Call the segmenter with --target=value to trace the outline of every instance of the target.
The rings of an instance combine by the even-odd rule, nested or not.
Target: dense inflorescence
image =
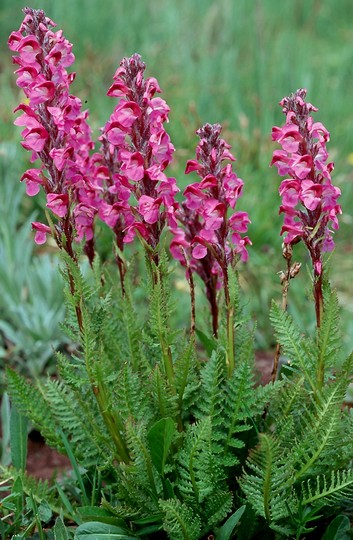
[[[165,101],[154,95],[161,91],[156,78],[144,78],[145,65],[137,53],[131,57],[123,59],[114,76],[114,82],[108,92],[108,96],[120,98],[113,113],[102,131],[101,142],[101,157],[96,160],[100,163],[100,175],[103,180],[99,213],[100,218],[115,231],[119,247],[123,249],[123,243],[131,242],[137,233],[153,250],[158,246],[161,233],[166,223],[170,226],[175,226],[174,212],[177,206],[175,195],[178,191],[175,178],[168,178],[164,172],[172,159],[174,148],[163,124],[168,121],[169,108]]]
[[[311,104],[305,101],[306,89],[299,89],[288,97],[284,98],[280,103],[286,116],[286,124],[281,127],[274,127],[272,131],[272,139],[281,145],[282,150],[275,150],[271,164],[276,166],[280,175],[288,177],[281,183],[279,191],[282,198],[280,213],[284,213],[284,222],[281,233],[285,235],[285,243],[293,244],[302,239],[309,250],[315,273],[318,277],[322,272],[322,253],[332,251],[334,244],[332,236],[333,231],[338,229],[337,215],[341,213],[341,208],[337,201],[341,193],[339,188],[332,185],[331,174],[334,166],[332,162],[327,163],[328,155],[326,144],[329,140],[329,133],[322,123],[313,121],[311,113],[319,110]]]
[[[74,234],[79,241],[85,236],[86,240],[93,239],[93,221],[97,210],[95,201],[96,195],[89,187],[89,180],[94,174],[94,167],[90,157],[90,152],[94,147],[91,137],[91,131],[87,123],[88,113],[81,110],[81,101],[70,93],[70,87],[76,74],[67,72],[67,68],[73,64],[74,60],[71,43],[65,39],[61,30],[54,32],[55,23],[48,18],[43,11],[24,8],[25,17],[18,31],[12,33],[9,39],[9,48],[15,52],[14,63],[18,65],[17,73],[17,84],[24,92],[27,100],[16,109],[23,113],[16,119],[15,124],[24,127],[22,146],[32,152],[32,161],[41,160],[41,167],[28,169],[21,179],[26,182],[27,195],[33,196],[37,194],[42,186],[46,194],[47,206],[58,219],[53,229],[42,223],[35,222],[31,225],[36,232],[35,239],[38,244],[46,242],[46,234],[53,232],[56,240],[60,244],[64,235],[69,243]]]
[[[180,226],[172,228],[173,238],[171,244],[171,251],[174,257],[187,267],[189,272],[195,272],[201,277],[205,284],[207,297],[212,307],[215,303],[216,290],[221,287],[227,277],[227,267],[236,263],[239,258],[245,261],[248,257],[246,246],[251,243],[249,238],[243,235],[247,230],[250,221],[247,212],[234,211],[243,188],[243,182],[233,170],[231,163],[223,163],[227,161],[234,162],[235,158],[230,151],[230,146],[221,136],[221,127],[218,123],[214,125],[206,124],[196,132],[200,139],[196,151],[196,159],[187,161],[186,174],[195,171],[202,181],[189,184],[184,191],[185,200],[175,214]]]

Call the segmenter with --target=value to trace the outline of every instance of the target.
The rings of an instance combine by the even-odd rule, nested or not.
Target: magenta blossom
[[[187,267],[189,271],[198,273],[206,285],[206,294],[212,308],[214,333],[217,333],[217,313],[216,292],[223,284],[227,292],[227,271],[228,265],[234,265],[238,259],[246,261],[248,257],[246,246],[251,243],[249,238],[243,235],[246,231],[250,221],[247,213],[238,211],[228,214],[235,209],[238,200],[242,192],[243,182],[232,169],[232,165],[223,163],[227,160],[236,161],[230,151],[230,146],[220,137],[221,131],[221,126],[217,124],[213,125],[206,124],[196,132],[201,138],[196,150],[196,160],[188,160],[186,167],[186,174],[195,171],[202,181],[188,185],[184,192],[185,200],[175,214],[181,226],[171,226],[173,237],[171,244],[171,252],[174,257]]]
[[[305,101],[306,90],[301,89],[280,102],[287,120],[283,127],[274,127],[272,131],[272,139],[281,145],[282,150],[275,150],[271,164],[276,166],[280,175],[287,177],[282,181],[279,191],[282,198],[280,213],[284,213],[284,222],[281,232],[285,237],[285,244],[293,244],[302,239],[309,251],[312,261],[315,275],[320,277],[322,270],[322,253],[333,249],[334,245],[332,234],[338,227],[337,215],[341,213],[341,208],[337,201],[341,193],[339,189],[332,185],[330,173],[333,169],[333,163],[327,163],[328,155],[325,144],[329,141],[329,133],[321,123],[313,121],[312,113],[318,111],[313,105]]]
[[[27,98],[29,104],[21,104],[16,110],[22,113],[14,123],[24,128],[22,146],[32,153],[32,163],[39,158],[42,164],[39,168],[31,168],[23,175],[21,180],[25,181],[27,194],[35,197],[41,188],[46,192],[47,206],[58,219],[52,231],[46,226],[35,223],[32,228],[37,231],[35,241],[42,244],[45,240],[45,235],[54,232],[55,238],[60,246],[63,233],[66,238],[66,246],[71,245],[75,228],[80,239],[84,234],[87,239],[93,237],[93,219],[82,219],[79,212],[88,205],[94,215],[97,211],[96,195],[87,201],[87,196],[95,191],[89,188],[89,178],[94,177],[95,169],[92,165],[89,154],[93,146],[87,121],[87,112],[81,112],[81,101],[70,93],[70,86],[74,79],[74,73],[69,74],[66,69],[74,62],[72,46],[64,37],[62,31],[53,31],[55,24],[40,10],[24,8],[25,16],[19,30],[11,34],[8,44],[11,50],[15,52],[14,62],[17,66],[17,83]],[[79,203],[74,213],[73,207]]]
[[[164,172],[171,160],[174,150],[163,124],[168,121],[169,108],[165,101],[154,94],[161,92],[156,78],[144,78],[145,65],[138,54],[123,59],[114,76],[114,82],[108,92],[108,96],[120,98],[113,113],[105,126],[101,138],[101,156],[96,155],[96,164],[102,173],[96,176],[100,201],[99,216],[114,231],[118,246],[122,250],[125,243],[131,242],[137,234],[154,250],[158,247],[161,232],[167,222],[170,226],[175,224],[175,194],[179,191],[174,178],[168,178]]]

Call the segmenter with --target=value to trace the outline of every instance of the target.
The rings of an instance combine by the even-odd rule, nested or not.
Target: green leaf
[[[213,351],[217,349],[217,341],[212,337],[208,337],[205,333],[200,330],[196,328],[196,334],[199,339],[201,343],[204,347],[209,357],[211,356]]]
[[[82,499],[84,503],[87,503],[89,499],[88,499],[84,483],[78,464],[74,455],[70,444],[64,432],[60,428],[59,432],[66,450],[67,454],[69,458],[75,474],[78,483],[81,489]]]
[[[236,526],[237,526],[246,508],[246,505],[243,505],[231,515],[221,528],[218,529],[215,534],[215,540],[229,540],[231,539]]]
[[[115,516],[108,510],[104,508],[100,507],[92,506],[84,506],[77,508],[77,514],[79,515],[83,522],[93,520],[97,522],[109,524],[114,525],[118,527],[126,527],[125,523],[122,519]]]
[[[52,509],[50,505],[47,501],[44,500],[39,504],[38,509],[38,515],[41,521],[45,523],[46,523],[50,521],[53,515]]]
[[[28,423],[27,418],[19,413],[16,407],[13,404],[11,408],[10,425],[10,442],[12,463],[15,469],[20,470],[25,470],[27,455],[27,436],[28,438],[27,427]]]
[[[0,410],[1,422],[2,433],[1,446],[1,464],[5,466],[9,465],[11,460],[10,449],[10,418],[11,414],[10,402],[7,392],[4,392],[2,398]]]
[[[148,432],[147,436],[153,465],[154,465],[159,473],[163,476],[164,474],[164,468],[176,430],[175,422],[169,417],[167,418],[163,418],[153,425]]]
[[[54,539],[57,540],[68,540],[68,535],[67,530],[65,526],[61,517],[59,516],[56,520],[53,529],[54,535]]]
[[[136,536],[129,535],[125,529],[108,524],[97,522],[90,522],[81,525],[76,529],[74,538],[77,540],[112,540],[116,539],[121,540],[135,540]]]
[[[349,540],[351,537],[349,533],[350,529],[350,521],[348,516],[342,515],[337,515],[331,522],[327,528],[323,537],[322,536],[322,540]]]

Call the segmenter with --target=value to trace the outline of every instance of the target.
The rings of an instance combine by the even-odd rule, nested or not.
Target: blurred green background
[[[351,135],[353,124],[352,100],[353,90],[353,1],[348,0],[160,0],[152,2],[140,0],[32,0],[31,7],[44,9],[74,45],[76,79],[71,89],[89,107],[92,126],[96,135],[111,113],[116,101],[105,96],[121,57],[139,52],[147,65],[147,75],[156,77],[171,108],[169,131],[177,151],[171,174],[176,176],[181,187],[187,183],[183,173],[186,160],[192,158],[197,140],[194,132],[205,122],[220,122],[224,127],[224,136],[231,144],[237,158],[236,171],[246,184],[239,208],[248,210],[252,223],[249,233],[253,243],[248,264],[241,268],[241,281],[249,311],[258,320],[257,346],[269,349],[273,344],[268,318],[268,307],[272,297],[279,299],[281,292],[277,273],[282,267],[278,186],[281,180],[269,166],[275,145],[271,141],[271,127],[283,123],[284,118],[278,105],[281,98],[301,87],[307,88],[309,100],[320,109],[315,117],[331,131],[330,156],[336,166],[332,181],[342,189],[342,208],[341,229],[335,236],[337,249],[331,260],[333,282],[337,286],[343,308],[343,330],[346,349],[353,347],[353,294],[351,285],[353,266],[351,234],[353,223],[353,139]],[[0,156],[4,165],[1,169],[1,194],[22,189],[18,181],[30,157],[20,146],[20,130],[13,126],[13,110],[23,97],[16,85],[6,40],[12,30],[17,30],[23,18],[21,10],[24,4],[18,0],[0,0],[0,76],[1,90],[0,111]],[[310,282],[305,268],[306,254],[299,247],[297,258],[304,262],[303,270],[293,283],[290,295],[290,310],[305,328],[313,327],[314,314],[305,297]],[[33,210],[41,212],[37,202],[26,200],[18,211],[18,219],[11,234],[15,235],[18,228]],[[0,303],[0,314],[8,323],[9,317]],[[6,213],[12,211],[6,203],[1,220],[6,220]],[[3,357],[9,354],[6,342],[3,348]],[[3,338],[13,343],[3,328]]]

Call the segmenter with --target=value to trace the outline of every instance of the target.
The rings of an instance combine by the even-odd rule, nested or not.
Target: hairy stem
[[[286,259],[287,263],[287,267],[286,271],[282,276],[281,283],[282,281],[282,299],[281,306],[283,311],[286,311],[288,306],[288,296],[289,286],[291,275],[290,277],[291,267],[291,260],[292,260],[291,256]],[[274,360],[271,378],[272,382],[276,381],[277,375],[279,362],[281,351],[281,343],[277,342]]]
[[[94,394],[96,399],[105,424],[114,442],[118,455],[118,460],[127,463],[131,460],[130,459],[126,444],[121,434],[122,426],[117,417],[110,412],[108,408],[107,397],[104,390],[104,386],[99,382],[96,386],[92,380],[91,382]]]
[[[323,292],[322,288],[323,284],[323,276],[321,271],[320,275],[314,275],[314,294],[315,308],[317,329],[317,333],[319,336],[319,330],[320,330],[323,311]],[[325,369],[324,360],[324,356],[320,355],[318,362],[317,371],[317,387],[320,392],[324,383],[324,373]]]
[[[226,353],[227,357],[228,375],[230,379],[235,367],[235,358],[234,341],[235,337],[234,326],[234,308],[231,304],[230,294],[229,287],[228,270],[225,268],[224,275],[224,287],[226,310],[226,315],[227,347],[227,351]]]

